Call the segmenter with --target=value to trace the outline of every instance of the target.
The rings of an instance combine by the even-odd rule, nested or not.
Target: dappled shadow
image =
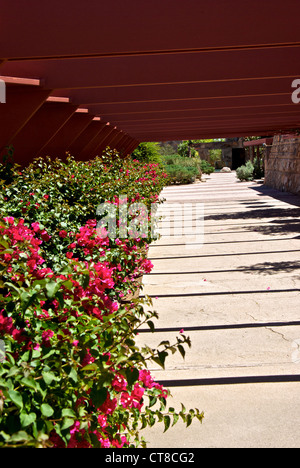
[[[263,209],[254,209],[247,211],[240,211],[228,213],[218,214],[212,214],[204,217],[206,221],[221,221],[243,219],[260,219],[264,218],[266,219],[270,218],[274,218],[282,220],[286,218],[300,218],[300,208],[270,208],[265,210]]]
[[[300,196],[298,195],[287,192],[281,192],[266,185],[261,185],[263,186],[250,186],[249,188],[259,193],[260,196],[267,196],[283,202],[285,202],[295,206],[300,207]]]
[[[253,274],[253,272],[257,273],[264,275],[272,275],[280,271],[290,273],[295,271],[300,270],[300,261],[283,261],[279,262],[268,262],[260,263],[256,264],[251,267],[247,266],[243,267],[243,266],[237,268],[237,270],[244,272],[244,273]]]
[[[248,211],[234,212],[230,213],[209,215],[205,217],[205,221],[217,221],[240,220],[249,220],[249,225],[243,223],[243,230],[250,232],[255,232],[270,236],[274,236],[282,234],[300,234],[300,208],[270,208],[268,209],[252,209]],[[250,225],[251,221],[257,219],[269,221],[264,221],[264,225]],[[300,236],[296,236],[295,238],[300,238]]]
[[[281,234],[289,234],[291,233],[300,234],[300,221],[296,222],[293,220],[274,220],[269,222],[269,224],[262,226],[245,226],[245,230],[257,232],[269,236]],[[300,235],[294,238],[300,238]]]

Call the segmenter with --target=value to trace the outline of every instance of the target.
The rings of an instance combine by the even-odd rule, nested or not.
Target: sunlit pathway
[[[203,426],[196,422],[187,431],[179,424],[162,436],[163,428],[156,427],[145,434],[151,448],[202,447],[298,447],[300,443],[300,306],[300,197],[274,191],[254,182],[239,183],[234,174],[217,173],[207,178],[205,183],[166,188],[162,195],[167,200],[160,210],[164,216],[161,227],[162,238],[150,248],[150,257],[154,265],[153,273],[144,279],[144,293],[151,295],[160,318],[156,323],[157,333],[152,334],[145,330],[139,335],[139,342],[155,346],[165,339],[174,342],[182,329],[191,337],[192,348],[187,350],[185,361],[178,352],[167,359],[165,371],[152,364],[151,369],[157,380],[171,388],[174,398],[169,404],[179,408],[182,401],[188,408],[197,407],[206,414]],[[202,238],[201,209],[200,203],[204,205],[204,225]],[[179,227],[183,223],[186,230],[181,233]]]

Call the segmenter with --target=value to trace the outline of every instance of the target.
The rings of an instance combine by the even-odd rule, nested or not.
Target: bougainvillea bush
[[[167,406],[168,391],[152,378],[147,366],[152,360],[163,366],[168,354],[178,351],[184,356],[184,345],[190,345],[189,338],[182,334],[177,337],[174,343],[164,342],[156,349],[138,348],[134,339],[139,329],[147,324],[153,332],[153,318],[157,317],[150,298],[124,299],[136,289],[136,278],[151,271],[152,265],[146,254],[151,235],[140,237],[109,238],[103,226],[98,230],[97,207],[102,203],[118,204],[124,194],[131,203],[142,199],[146,207],[157,202],[166,177],[158,165],[142,165],[136,161],[121,160],[116,153],[108,151],[105,156],[90,162],[76,162],[70,157],[66,162],[39,159],[21,172],[17,166],[11,171],[9,180],[2,179],[0,201],[0,338],[5,345],[5,358],[0,361],[0,447],[114,448],[145,446],[141,430],[158,422],[163,423],[166,430],[181,418],[188,426],[196,416],[201,422],[203,415],[197,410],[186,410],[183,405],[180,413]]]

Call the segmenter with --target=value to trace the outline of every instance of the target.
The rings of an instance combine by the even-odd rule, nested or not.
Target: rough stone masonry
[[[300,137],[295,136],[289,137],[282,135],[278,135],[274,137],[272,148],[266,162],[265,185],[280,190],[300,195]]]

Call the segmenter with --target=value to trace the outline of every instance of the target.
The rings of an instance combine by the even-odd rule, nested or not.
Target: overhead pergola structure
[[[125,154],[130,153],[142,141],[162,141],[226,137],[269,136],[282,132],[287,133],[300,127],[300,106],[292,103],[293,81],[300,78],[300,0],[247,1],[235,0],[152,0],[148,2],[137,0],[116,0],[105,2],[98,0],[60,0],[15,2],[0,0],[0,75],[7,84],[7,104],[0,104],[0,150],[9,144],[14,146],[17,159],[24,161],[36,155],[62,156],[67,150],[80,159],[92,158],[108,146],[113,147]]]

